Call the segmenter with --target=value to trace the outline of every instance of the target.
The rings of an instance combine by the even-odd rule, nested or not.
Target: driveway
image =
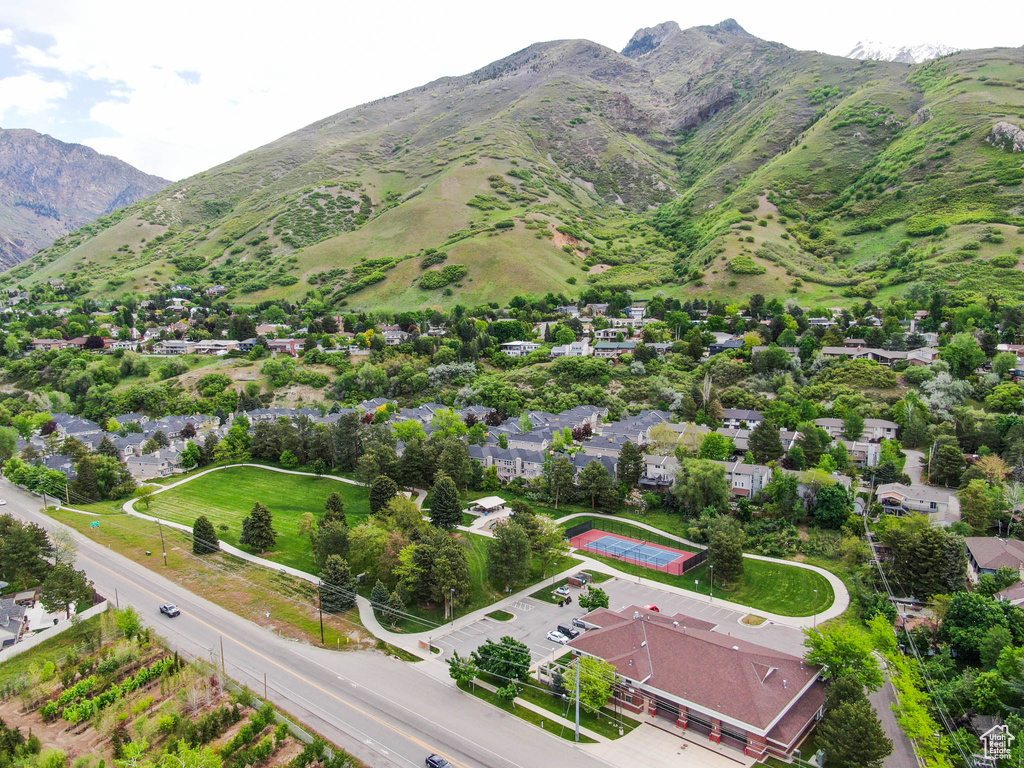
[[[743,625],[740,620],[751,612],[736,609],[728,604],[703,597],[694,598],[620,578],[615,578],[598,585],[608,593],[611,609],[616,610],[632,605],[656,605],[666,615],[680,613],[717,624],[715,631],[801,657],[804,653],[803,634],[799,629],[767,621],[759,626]],[[467,655],[488,639],[497,640],[509,634],[530,647],[532,661],[536,663],[563,655],[562,647],[546,639],[547,632],[587,612],[577,604],[581,589],[571,588],[573,603],[561,608],[554,604],[528,597],[501,606],[502,610],[513,614],[515,618],[509,621],[500,621],[486,617],[452,631],[434,635],[431,640],[435,646],[440,647],[445,659],[455,650],[462,656]]]

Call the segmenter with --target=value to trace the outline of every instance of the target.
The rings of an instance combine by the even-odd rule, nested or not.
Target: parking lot
[[[617,610],[630,605],[656,605],[664,615],[680,613],[716,623],[716,631],[798,656],[804,654],[803,635],[799,629],[769,622],[756,626],[741,624],[740,619],[752,612],[717,600],[709,601],[707,597],[687,597],[617,577],[599,585],[609,594],[610,609]],[[455,650],[463,657],[475,650],[488,639],[496,641],[507,634],[527,644],[534,663],[563,655],[562,646],[546,639],[547,633],[561,624],[570,624],[573,618],[582,616],[587,612],[578,606],[579,589],[571,588],[572,603],[563,607],[530,597],[522,598],[500,608],[514,616],[513,620],[501,621],[486,617],[464,627],[432,638],[433,644],[441,649],[445,659]]]

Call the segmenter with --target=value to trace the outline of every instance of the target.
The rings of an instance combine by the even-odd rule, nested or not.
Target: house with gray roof
[[[1001,568],[1009,568],[1015,570],[1024,578],[1024,541],[1013,539],[1004,539],[993,537],[966,537],[966,542],[968,561],[968,574],[973,582],[977,583],[982,575],[993,575]]]

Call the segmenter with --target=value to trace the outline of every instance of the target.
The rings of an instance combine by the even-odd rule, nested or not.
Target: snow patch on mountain
[[[918,63],[953,53],[960,49],[943,44],[926,43],[912,46],[904,46],[873,41],[861,41],[847,54],[847,58],[867,60],[890,61],[904,63]]]

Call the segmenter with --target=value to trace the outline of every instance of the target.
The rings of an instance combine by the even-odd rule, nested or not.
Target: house
[[[643,713],[667,721],[663,727],[703,737],[716,744],[724,744],[758,760],[770,756],[787,759],[821,718],[827,691],[819,679],[821,667],[807,663],[801,658],[731,636],[706,621],[682,614],[668,616],[631,605],[619,611],[599,609],[584,616],[585,623],[596,626],[567,643],[574,654],[600,658],[612,664],[625,683],[615,687],[616,704],[635,713]]]
[[[530,479],[542,476],[545,458],[543,453],[536,451],[513,449],[503,449],[494,445],[470,445],[469,450],[470,458],[480,462],[485,469],[492,466],[497,467],[498,479],[502,482],[508,482],[513,479],[519,477]]]
[[[217,297],[225,295],[228,291],[227,287],[219,284],[211,287],[206,290],[207,296],[213,297]]]
[[[383,331],[382,335],[385,341],[386,346],[397,346],[411,340],[412,336],[408,333],[396,327],[396,328]]]
[[[967,537],[966,542],[968,558],[968,572],[972,581],[977,583],[982,575],[993,575],[1001,568],[1012,568],[1024,577],[1024,542],[1014,539],[1004,539],[993,537]]]
[[[882,439],[895,439],[898,433],[899,425],[891,421],[879,419],[865,419],[861,440],[878,442]],[[815,425],[827,432],[832,439],[838,439],[843,436],[844,426],[842,419],[834,418],[821,418],[814,421]]]
[[[509,357],[518,358],[524,357],[541,348],[541,344],[536,342],[516,340],[515,341],[505,342],[500,345],[501,351],[508,355]]]
[[[229,352],[239,348],[239,342],[234,340],[207,340],[198,342],[195,346],[195,352],[201,354],[209,354],[217,356],[221,356],[225,355]]]
[[[587,314],[592,316],[605,315],[608,310],[609,304],[605,303],[593,303],[591,304],[587,304],[585,308]]]
[[[744,345],[744,341],[740,339],[728,339],[728,340],[712,342],[709,346],[709,355],[715,355],[726,351],[742,349]]]
[[[898,514],[914,512],[929,514],[944,514],[949,510],[951,491],[918,484],[905,485],[901,483],[888,483],[879,486],[876,490],[876,495],[879,502],[888,512]]]
[[[575,341],[569,344],[553,347],[550,353],[550,358],[567,357],[581,357],[593,354],[593,350],[586,339],[582,341]]]
[[[766,466],[753,464],[745,464],[739,461],[731,462],[715,461],[715,463],[725,467],[726,471],[726,477],[732,495],[747,498],[755,498],[771,480],[772,469]]]
[[[639,482],[641,487],[659,490],[667,490],[674,482],[680,467],[678,460],[673,456],[645,455],[644,459],[645,465],[644,472]]]
[[[595,341],[609,341],[613,342],[617,340],[621,337],[624,338],[629,336],[632,334],[621,328],[615,328],[606,328],[595,331],[594,335]]]
[[[174,355],[189,354],[194,352],[196,348],[196,343],[188,340],[181,340],[169,339],[158,342],[154,347],[154,354]]]
[[[751,429],[755,428],[763,419],[763,413],[755,410],[737,409],[730,408],[723,411],[723,427],[736,429],[740,428]]]
[[[55,431],[60,437],[65,439],[73,437],[80,440],[85,437],[92,436],[99,436],[103,431],[100,425],[90,420],[67,414],[58,413],[52,416],[56,426]]]
[[[558,306],[554,308],[554,311],[559,314],[566,315],[570,317],[578,318],[580,314],[579,308],[575,305],[566,305],[564,306]]]
[[[869,355],[868,349],[864,347],[852,347],[846,346],[842,347],[828,346],[823,346],[820,352],[821,357],[826,360],[839,359],[868,359]]]
[[[836,321],[835,321],[829,317],[813,317],[808,319],[808,324],[811,328],[820,327],[828,329],[837,325]]]
[[[860,467],[870,467],[877,466],[879,462],[881,447],[879,443],[863,441],[859,441],[839,440],[846,447],[849,459]]]
[[[577,476],[590,464],[595,461],[603,465],[612,478],[617,477],[617,470],[618,462],[616,457],[612,456],[595,455],[585,452],[577,452],[570,457]]]
[[[545,450],[551,445],[551,430],[536,430],[534,431],[508,437],[508,445],[510,449],[517,449],[540,452]]]
[[[632,353],[637,346],[636,342],[602,342],[597,343],[594,348],[594,356],[598,358],[617,358],[624,354]]]
[[[0,602],[0,649],[8,647],[17,642],[24,627],[26,608],[18,604],[14,598],[2,598]]]
[[[295,357],[297,357],[304,348],[304,339],[287,338],[285,339],[268,339],[267,342],[268,349],[273,352],[280,352]]]
[[[31,343],[31,349],[35,351],[51,351],[63,349],[67,347],[67,342],[63,339],[33,339]]]
[[[170,290],[175,293],[182,293],[191,294],[193,289],[189,286],[180,283],[174,285]]]
[[[127,457],[125,465],[133,479],[140,480],[168,477],[172,475],[174,468],[171,461],[166,458],[161,458],[155,455],[140,455]]]

